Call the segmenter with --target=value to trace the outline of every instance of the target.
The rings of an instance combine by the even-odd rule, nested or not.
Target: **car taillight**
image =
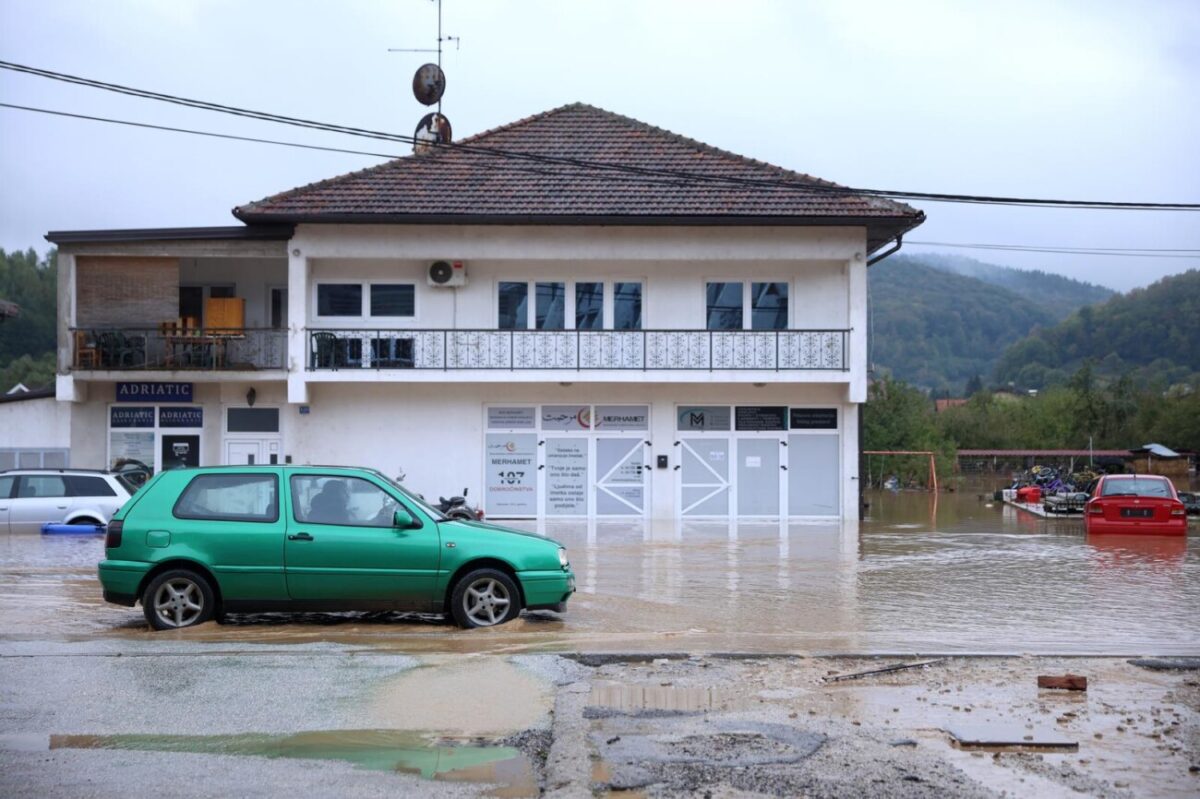
[[[477,520],[483,520],[485,516],[484,509],[480,508],[476,510]]]
[[[1089,505],[1088,512],[1094,514],[1102,515],[1104,511],[1102,506],[1097,503]]]
[[[1171,508],[1170,515],[1173,516],[1186,516],[1186,509],[1182,506]]]
[[[119,548],[122,542],[123,522],[120,520],[111,520],[106,527],[105,548]]]

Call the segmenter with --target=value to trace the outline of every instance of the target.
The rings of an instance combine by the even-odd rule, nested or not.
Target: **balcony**
[[[580,371],[610,370],[651,371],[848,371],[848,330],[711,331],[707,330],[576,330],[554,331],[510,330],[324,329],[309,329],[307,370],[403,369],[452,371],[469,370],[557,370]]]
[[[281,370],[285,367],[287,344],[285,330],[259,328],[176,328],[160,327],[136,327],[73,329],[72,371],[240,371]]]

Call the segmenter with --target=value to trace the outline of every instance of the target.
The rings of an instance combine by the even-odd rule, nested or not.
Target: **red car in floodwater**
[[[1171,482],[1162,476],[1121,474],[1101,476],[1085,508],[1085,523],[1087,534],[1160,535],[1186,535],[1188,525],[1185,507]]]

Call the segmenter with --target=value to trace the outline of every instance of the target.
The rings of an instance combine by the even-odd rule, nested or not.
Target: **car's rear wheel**
[[[202,623],[212,618],[215,611],[215,599],[213,589],[206,578],[195,572],[184,569],[166,571],[156,576],[146,587],[141,598],[145,617],[153,628],[159,630],[178,629]]]
[[[456,583],[451,595],[451,613],[456,623],[465,628],[490,627],[509,621],[521,614],[520,597],[516,584],[510,576],[498,570],[485,568],[469,572]]]

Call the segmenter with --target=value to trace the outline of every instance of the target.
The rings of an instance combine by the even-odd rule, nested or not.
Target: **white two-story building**
[[[444,147],[235,207],[239,227],[58,232],[46,236],[59,247],[59,402],[70,403],[70,464],[98,468],[128,457],[153,465],[287,462],[367,465],[397,475],[427,495],[458,493],[466,485],[491,517],[858,517],[859,408],[866,399],[867,267],[873,256],[923,221],[923,213],[900,203],[848,193],[832,184],[738,156],[597,108],[577,103]]]

